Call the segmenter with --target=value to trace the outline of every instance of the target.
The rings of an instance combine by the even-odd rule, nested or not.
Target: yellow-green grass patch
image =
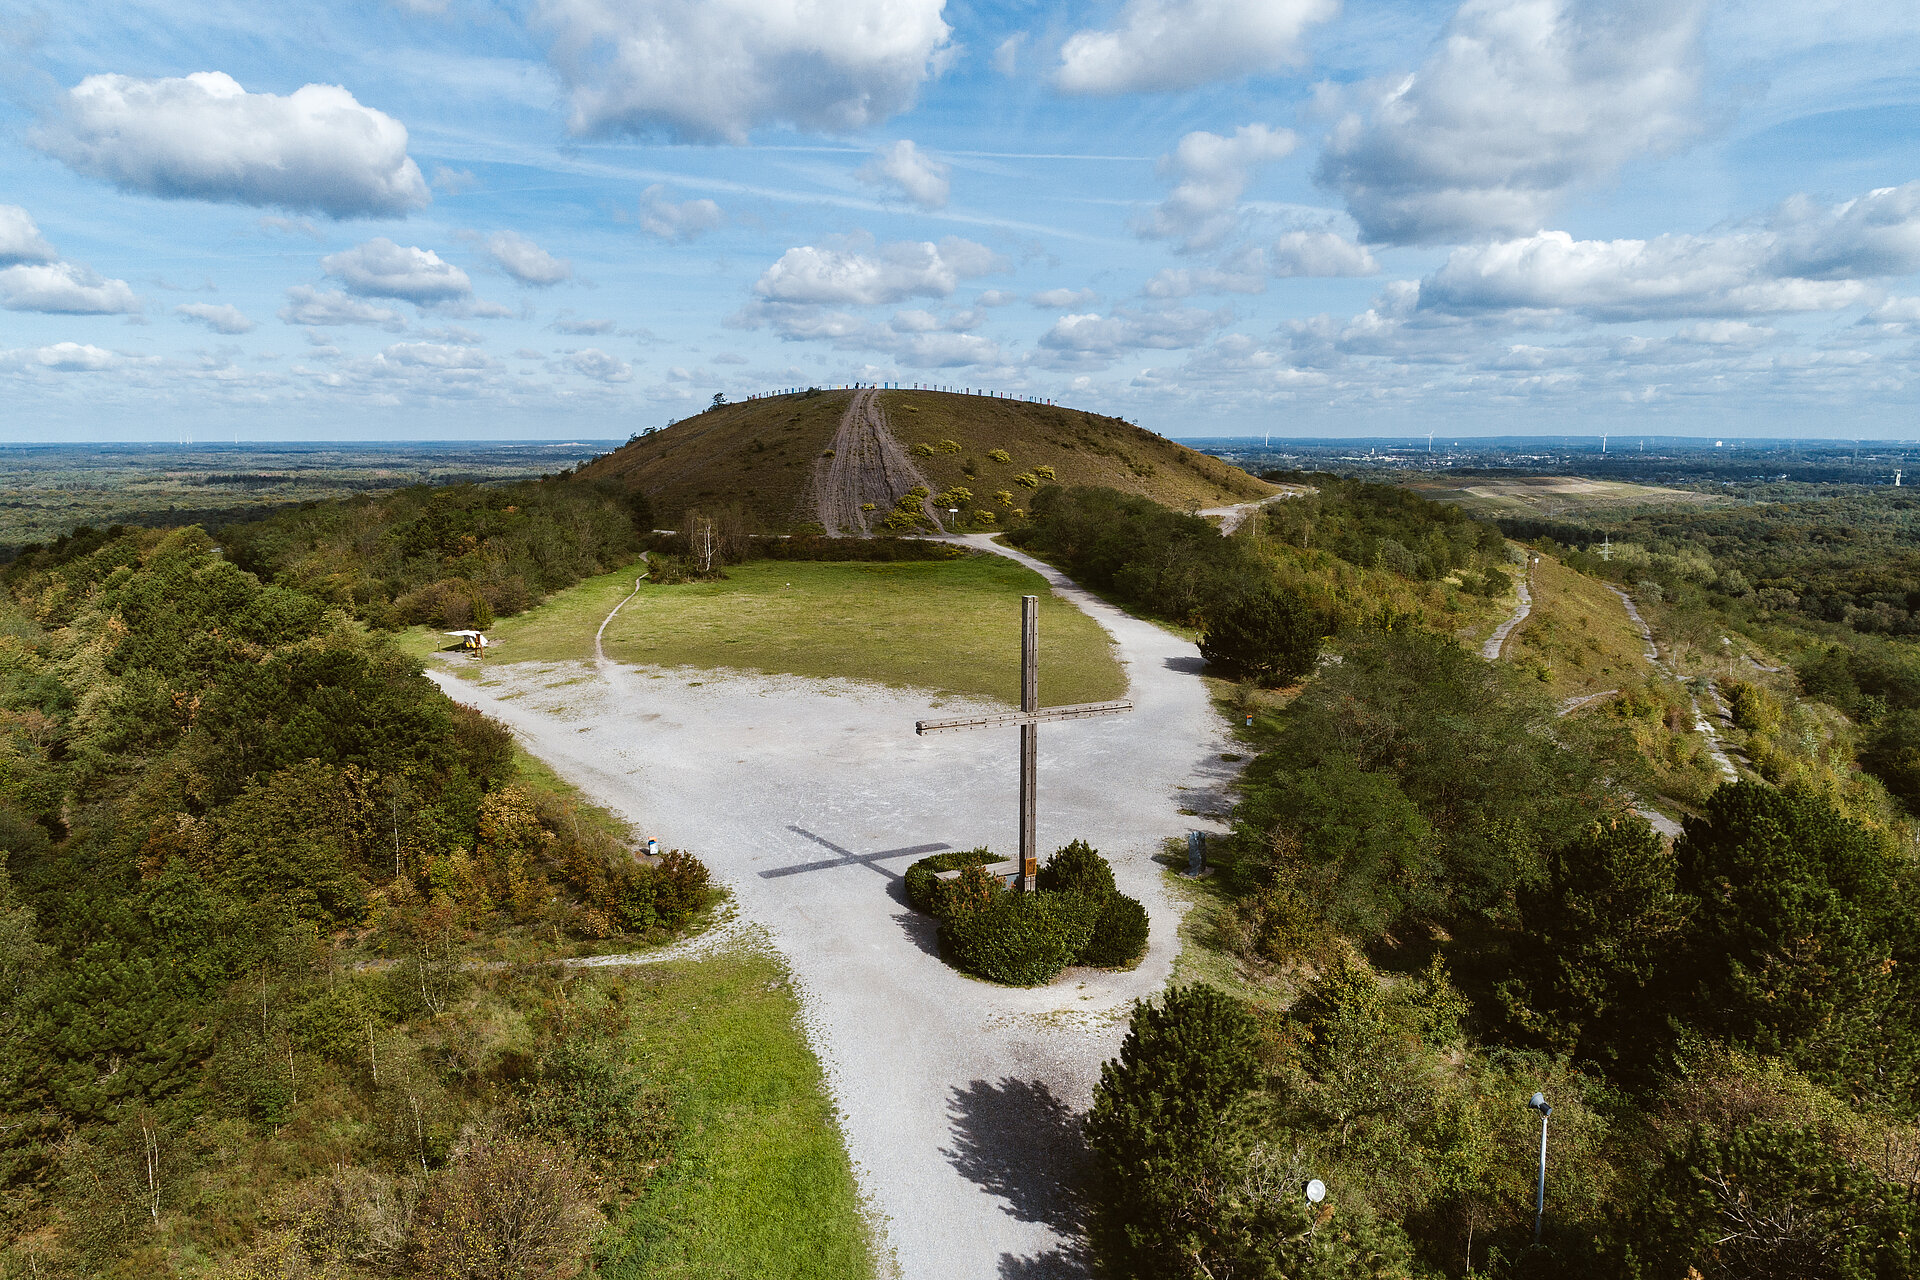
[[[674,1103],[677,1132],[671,1159],[610,1226],[599,1251],[599,1275],[657,1280],[713,1280],[718,1277],[780,1277],[784,1280],[862,1280],[875,1274],[874,1243],[820,1064],[805,1044],[797,996],[777,959],[742,949],[708,958],[638,967],[623,972],[641,997],[633,1001],[632,1044],[648,1077],[666,1087]]]
[[[1566,567],[1554,557],[1542,555],[1532,575],[1533,607],[1527,619],[1510,635],[1503,656],[1546,676],[1545,683],[1557,698],[1572,698],[1639,683],[1654,673],[1645,660],[1643,640],[1618,597],[1597,581]]]

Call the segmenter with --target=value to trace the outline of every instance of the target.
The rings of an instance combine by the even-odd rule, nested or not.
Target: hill
[[[947,505],[960,507],[965,525],[1002,524],[1038,484],[1097,485],[1143,496],[1173,507],[1212,506],[1267,496],[1275,488],[1228,464],[1119,419],[1023,401],[940,392],[859,390],[803,392],[720,406],[647,435],[581,468],[578,476],[645,492],[662,526],[676,523],[692,507],[737,505],[774,531],[816,523],[835,533],[863,533],[884,520],[917,483],[943,501],[922,502],[915,516],[945,527]]]

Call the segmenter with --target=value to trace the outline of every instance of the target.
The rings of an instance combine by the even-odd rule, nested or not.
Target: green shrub
[[[1078,963],[1098,968],[1129,969],[1138,964],[1145,954],[1149,933],[1148,915],[1142,903],[1129,896],[1116,892],[1108,895],[1090,938],[1078,958]]]
[[[1050,981],[1086,949],[1103,905],[1099,899],[1076,893],[1002,894],[981,910],[956,914],[943,922],[940,935],[943,954],[961,971],[987,980],[1013,986],[1038,986]]]
[[[934,914],[934,898],[938,872],[1001,860],[985,846],[967,850],[954,850],[920,859],[910,866],[904,876],[905,889],[910,906],[924,913]]]
[[[1056,851],[1039,871],[1038,886],[1042,891],[1074,891],[1103,897],[1115,891],[1115,880],[1110,865],[1097,851],[1083,841],[1076,840]]]
[[[992,460],[998,463],[1006,464],[1010,464],[1012,460],[1010,453],[1003,449],[993,449],[988,451],[987,456]]]

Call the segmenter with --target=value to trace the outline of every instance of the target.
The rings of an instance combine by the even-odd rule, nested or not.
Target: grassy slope
[[[798,395],[773,397],[711,409],[639,439],[579,470],[585,479],[616,479],[645,491],[653,499],[658,527],[674,527],[688,506],[736,503],[756,513],[770,528],[783,529],[813,516],[799,511],[815,460],[829,445],[853,393],[824,392],[814,396]]]
[[[1582,696],[1641,682],[1655,674],[1644,658],[1644,643],[1619,599],[1597,581],[1565,567],[1554,557],[1542,555],[1533,575],[1534,608],[1509,640],[1504,654],[1509,660],[1547,670],[1549,687],[1558,699]]]
[[[1039,576],[997,556],[956,561],[901,564],[758,562],[733,567],[721,582],[644,587],[606,629],[607,656],[627,663],[707,669],[730,668],[813,677],[847,677],[1012,700],[1017,699],[1018,599],[1024,593],[1041,595],[1041,696],[1048,705],[1119,697],[1126,682],[1104,631],[1078,610],[1052,596]],[[495,627],[491,662],[575,660],[591,657],[594,633],[609,610],[632,590],[633,571],[626,570],[589,581]],[[409,632],[415,649],[432,639]]]
[[[875,1274],[870,1238],[853,1175],[818,1064],[803,1040],[797,998],[778,962],[762,953],[737,952],[706,959],[627,970],[628,981],[646,994],[636,1002],[634,1040],[650,1077],[668,1085],[675,1098],[679,1136],[672,1160],[611,1228],[601,1250],[600,1275],[715,1280],[724,1277],[781,1277],[793,1280],[850,1280]]]
[[[942,452],[914,459],[938,490],[953,484],[967,487],[984,506],[996,490],[1011,491],[1020,507],[1031,493],[1013,480],[1037,464],[1054,466],[1059,484],[1102,486],[1145,496],[1175,508],[1224,505],[1266,496],[1278,490],[1228,464],[1121,421],[1073,409],[986,397],[915,391],[888,391],[881,394],[881,405],[897,437],[907,446],[951,441],[962,446],[958,453]],[[997,463],[986,456],[993,449],[1004,449],[1013,458],[1010,464]],[[962,468],[970,460],[977,474],[969,477]]]
[[[980,503],[999,509],[990,494],[1006,489],[1022,507],[1030,493],[1013,479],[1037,464],[1051,465],[1060,483],[1101,485],[1148,496],[1173,507],[1214,506],[1265,496],[1276,489],[1223,462],[1121,421],[1066,408],[952,393],[890,391],[881,393],[881,405],[903,445],[954,440],[962,450],[914,460],[938,489],[956,483],[970,488]],[[812,466],[831,441],[852,392],[769,397],[713,409],[642,438],[579,470],[583,479],[615,479],[649,493],[660,527],[673,526],[689,506],[738,503],[775,531],[815,519],[803,505]],[[994,448],[1011,453],[1013,465],[995,463],[986,456]],[[978,477],[966,477],[961,463],[972,458]]]

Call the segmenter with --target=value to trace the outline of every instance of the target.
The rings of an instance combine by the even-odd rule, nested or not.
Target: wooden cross
[[[1018,725],[1021,735],[1019,801],[1020,872],[1023,889],[1030,892],[1037,888],[1036,805],[1037,775],[1037,726],[1040,722],[1074,720],[1119,714],[1133,710],[1131,700],[1069,705],[1040,709],[1038,702],[1038,596],[1025,595],[1022,602],[1021,710],[1017,712],[915,722],[917,735]]]

